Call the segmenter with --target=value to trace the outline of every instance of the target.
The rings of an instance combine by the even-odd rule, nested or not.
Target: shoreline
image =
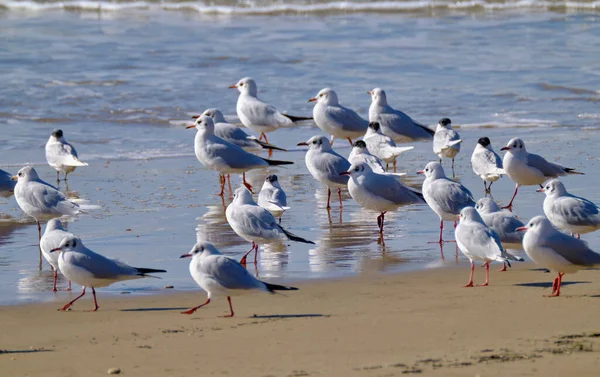
[[[391,274],[367,274],[339,279],[293,283],[301,290],[283,295],[255,294],[231,297],[236,317],[220,318],[228,309],[226,299],[217,297],[190,317],[177,313],[205,301],[204,292],[175,292],[159,295],[118,297],[98,296],[100,310],[95,313],[81,312],[92,308],[91,296],[82,298],[70,313],[57,312],[58,302],[3,306],[0,317],[5,329],[0,351],[0,367],[7,375],[88,376],[105,375],[110,368],[119,368],[122,374],[137,376],[166,376],[227,374],[237,376],[392,376],[410,374],[449,376],[478,375],[554,375],[567,371],[578,376],[594,376],[600,363],[600,325],[596,322],[600,308],[600,273],[596,270],[586,270],[566,277],[561,298],[547,298],[554,275],[538,271],[532,264],[522,263],[505,273],[491,272],[489,287],[463,288],[468,276],[468,268],[448,268]],[[475,272],[475,282],[481,282],[485,272],[481,269]]]

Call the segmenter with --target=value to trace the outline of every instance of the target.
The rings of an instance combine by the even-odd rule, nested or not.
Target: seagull
[[[363,138],[370,153],[384,161],[386,165],[391,162],[393,165],[394,172],[396,172],[396,158],[401,154],[415,148],[413,146],[405,147],[397,147],[396,144],[392,138],[382,133],[378,122],[370,122],[366,133]]]
[[[464,287],[473,287],[474,261],[483,261],[486,268],[486,282],[477,286],[488,286],[489,280],[489,262],[496,261],[506,263],[510,266],[509,259],[514,260],[519,260],[519,259],[505,252],[501,245],[500,239],[496,233],[486,225],[481,217],[473,207],[465,207],[460,212],[460,222],[455,231],[455,237],[458,246],[463,253],[470,261],[471,265],[469,283]]]
[[[524,250],[530,259],[541,266],[557,272],[558,274],[553,283],[551,296],[555,297],[560,295],[560,288],[562,280],[562,276],[566,273],[574,273],[582,269],[588,268],[600,265],[600,255],[589,248],[586,242],[562,233],[553,227],[550,221],[546,218],[542,216],[535,216],[524,226],[517,229],[526,232],[523,241]]]
[[[502,167],[502,160],[498,154],[493,151],[490,140],[488,137],[480,137],[471,156],[471,163],[474,173],[482,179],[484,183],[484,192],[491,195],[491,187],[492,183],[498,180],[502,175],[506,174]],[[488,187],[487,182],[490,182]]]
[[[256,137],[248,135],[245,131],[233,124],[227,122],[223,116],[222,112],[215,108],[211,108],[206,110],[200,115],[208,116],[212,118],[215,125],[215,135],[248,151],[257,151],[265,149],[270,151],[274,150],[287,151],[286,149],[280,148],[257,139]],[[192,119],[196,119],[200,116],[193,116]]]
[[[544,187],[538,190],[540,192],[545,192],[546,196],[543,205],[544,212],[549,221],[557,228],[577,235],[588,233],[600,229],[600,208],[592,202],[586,199],[568,193],[563,183],[557,179],[553,179],[545,184]]]
[[[314,244],[314,242],[307,240],[293,234],[280,226],[274,216],[268,211],[260,206],[254,201],[250,192],[245,187],[241,187],[235,190],[233,201],[226,209],[226,218],[229,224],[236,234],[252,244],[251,248],[242,258],[240,263],[245,264],[247,255],[254,250],[254,263],[258,262],[257,261],[258,244],[263,244],[280,243],[285,239],[303,243]]]
[[[332,144],[335,137],[346,139],[352,144],[352,139],[357,138],[365,134],[368,125],[368,121],[359,116],[356,112],[339,104],[338,98],[335,91],[328,88],[324,88],[318,92],[316,96],[307,101],[316,103],[313,109],[313,115],[314,121],[319,128],[331,136],[330,144]]]
[[[198,160],[207,168],[218,171],[220,175],[221,189],[219,195],[223,195],[225,183],[224,175],[232,173],[242,173],[243,183],[250,190],[252,188],[245,178],[245,174],[248,170],[273,166],[293,164],[293,162],[272,160],[262,158],[246,151],[236,145],[226,141],[215,135],[215,126],[212,118],[205,116],[200,116],[195,123],[185,128],[195,128],[198,130],[195,138],[195,153]]]
[[[379,122],[382,132],[397,142],[410,142],[420,140],[431,140],[435,132],[426,126],[413,121],[407,114],[395,109],[388,105],[386,93],[382,88],[376,88],[371,91],[367,92],[371,97],[372,101],[369,110],[369,122]]]
[[[291,207],[287,207],[287,198],[286,194],[280,186],[277,175],[273,174],[267,176],[258,196],[258,205],[267,210],[275,217],[279,218],[279,223],[281,223],[281,217],[282,213]]]
[[[402,206],[418,203],[423,203],[424,199],[421,193],[404,185],[395,178],[388,175],[375,173],[366,161],[353,164],[347,171],[339,173],[350,177],[348,184],[348,189],[351,196],[361,207],[380,212],[377,221],[380,235],[383,236],[384,216],[387,211],[395,210]]]
[[[433,151],[439,158],[441,165],[443,156],[444,157],[452,159],[452,171],[454,177],[454,162],[455,156],[460,152],[460,144],[462,141],[458,133],[452,129],[451,120],[448,118],[442,118],[438,123],[433,140]]]
[[[518,192],[519,186],[528,185],[538,185],[543,188],[542,184],[549,179],[570,174],[585,174],[576,171],[576,169],[564,167],[560,165],[549,162],[539,155],[528,153],[524,141],[518,138],[513,138],[500,150],[507,151],[503,158],[503,167],[508,177],[516,183],[515,189],[512,197],[509,203],[505,208],[512,210],[512,203]]]
[[[41,240],[41,228],[40,221],[63,216],[73,216],[80,212],[79,205],[69,200],[55,187],[40,179],[35,169],[29,165],[19,170],[16,176],[11,177],[17,181],[14,192],[17,203],[22,210],[29,216],[36,220],[38,232],[38,241]],[[41,269],[42,252],[40,247],[40,267]]]
[[[0,170],[0,197],[7,198],[13,195],[14,194],[14,190],[16,183],[12,178],[12,174],[1,169]]]
[[[61,223],[58,219],[50,219],[47,224],[44,233],[41,238],[40,242],[40,246],[43,256],[54,269],[53,290],[55,293],[57,290],[56,286],[59,267],[58,262],[59,253],[51,252],[54,249],[59,247],[63,239],[74,236],[72,233],[65,231]],[[67,290],[71,291],[71,281],[69,281]]]
[[[442,238],[443,225],[443,221],[453,221],[456,228],[456,216],[460,214],[461,210],[466,207],[474,207],[475,203],[474,199],[470,191],[461,184],[446,177],[442,165],[436,162],[429,162],[424,169],[417,172],[417,174],[424,174],[426,178],[423,183],[422,192],[425,200],[430,207],[440,218],[440,233],[438,243],[442,244],[444,242]]]
[[[239,80],[237,84],[229,86],[228,88],[237,89],[240,94],[237,101],[236,110],[238,116],[244,126],[251,129],[256,132],[260,133],[259,140],[263,139],[268,143],[266,133],[273,131],[282,126],[289,126],[298,121],[313,120],[309,117],[301,117],[293,116],[279,112],[275,107],[260,100],[257,96],[257,86],[255,81],[251,77],[246,77]]]
[[[167,271],[160,269],[138,268],[130,266],[120,261],[107,258],[88,249],[78,237],[74,236],[70,236],[63,239],[59,246],[50,252],[60,252],[58,259],[58,265],[61,272],[67,279],[76,283],[82,286],[82,293],[77,297],[58,310],[65,311],[76,301],[84,295],[87,287],[91,287],[94,300],[94,306],[93,312],[99,309],[96,298],[95,288],[106,287],[116,282],[153,276],[146,274],[153,273],[163,273]]]
[[[63,131],[60,129],[54,129],[45,146],[46,158],[49,165],[57,171],[57,182],[60,182],[59,173],[62,172],[65,174],[64,179],[66,182],[68,173],[74,171],[76,167],[84,166],[88,166],[88,164],[80,160],[74,147],[66,141],[63,135]]]
[[[361,162],[367,162],[371,168],[374,172],[382,174],[385,173],[385,169],[383,165],[383,161],[379,158],[371,154],[367,148],[366,143],[362,140],[358,140],[354,142],[348,160],[352,164],[357,164]]]
[[[252,291],[262,291],[272,293],[276,291],[294,291],[299,289],[297,288],[272,284],[261,281],[253,277],[244,267],[244,266],[232,258],[225,256],[216,249],[213,244],[206,242],[201,242],[194,245],[189,253],[181,255],[181,258],[192,258],[189,268],[193,279],[207,294],[207,300],[202,304],[181,313],[190,315],[200,308],[208,304],[213,296],[227,296],[227,300],[229,304],[230,313],[224,317],[233,317],[234,313],[231,302],[231,296],[246,293]]]
[[[325,136],[313,136],[306,142],[297,143],[298,146],[308,146],[309,148],[305,156],[305,163],[311,175],[317,180],[327,186],[328,190],[327,209],[331,208],[330,207],[331,188],[337,188],[340,207],[342,207],[341,188],[347,186],[348,176],[340,175],[340,173],[348,170],[350,166],[350,162],[333,150],[330,144]]]

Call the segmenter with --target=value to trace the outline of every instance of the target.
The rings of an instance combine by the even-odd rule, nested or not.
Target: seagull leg
[[[337,190],[340,206],[341,207],[342,207],[342,203],[341,188],[337,188],[339,189]]]
[[[470,274],[470,276],[468,284],[463,287],[473,287],[473,280],[474,270],[475,266],[474,261],[471,261]]]
[[[90,311],[93,312],[97,311],[99,307],[97,302],[96,295],[94,287],[92,287],[92,291],[94,303],[94,307],[95,306],[93,310]]]
[[[556,290],[551,296],[552,297],[558,297],[560,294],[560,289],[562,281],[562,276],[565,274],[559,272],[557,279]]]
[[[396,161],[394,158],[393,165],[393,172],[396,173],[396,167],[397,169],[396,165]]]
[[[483,284],[479,284],[476,286],[488,286],[489,280],[489,262],[487,262],[485,263],[486,273],[486,279],[484,283]]]
[[[454,158],[452,158],[451,168],[452,170],[453,178],[456,178],[454,168]]]
[[[269,143],[268,139],[265,133],[263,133],[265,132],[261,133],[264,138],[265,143]]]
[[[326,208],[329,209],[331,208],[330,205],[331,190],[328,186],[328,191],[327,204]]]
[[[57,269],[54,270],[53,279],[53,290],[51,291],[56,292],[57,292],[56,283],[57,285],[57,278],[58,272],[57,274]]]
[[[443,226],[443,220],[440,219],[440,227],[439,240],[437,241],[432,241],[427,243],[439,243],[440,245],[444,242],[442,238]]]
[[[351,146],[353,146],[353,142],[352,142],[351,138],[348,137],[347,139],[349,142]]]
[[[514,192],[512,197],[508,205],[504,207],[501,208],[504,209],[509,209],[512,213],[512,206],[514,199],[516,196],[518,192],[519,184],[516,184]]]
[[[243,265],[247,265],[246,264],[247,255],[254,250],[256,244],[252,241],[252,245],[250,250],[244,254],[244,255],[241,259],[239,263]]]
[[[71,291],[71,282],[69,279],[68,284],[68,289],[67,287],[66,291]]]
[[[228,189],[230,193],[231,195],[232,193],[232,191],[230,179],[230,174],[228,174],[226,175],[227,181]]]
[[[503,272],[507,271],[507,267],[506,262],[504,262],[503,267],[503,268],[498,270],[499,272]]]
[[[580,239],[580,234],[576,234],[576,238],[579,239]]]
[[[230,310],[230,314],[226,315],[223,316],[227,318],[229,317],[233,317],[234,316],[234,312],[232,308],[231,300],[230,296],[227,296],[227,298],[229,305]]]
[[[330,145],[334,145],[333,144],[335,137],[336,136],[331,135],[330,140]]]
[[[552,289],[552,294],[554,294],[556,290],[558,282],[558,276],[553,280]]]
[[[186,314],[190,315],[192,314],[198,309],[210,303],[210,298],[207,298],[206,302],[198,306],[192,308],[186,311],[181,312],[181,314]]]
[[[255,244],[254,249],[254,263],[256,266],[257,262],[257,257],[259,246],[258,244]]]
[[[38,236],[38,240],[39,258],[39,269],[41,272],[42,268],[42,259],[41,242],[41,225],[39,221],[39,220],[36,219],[37,224]]]
[[[252,188],[252,187],[246,180],[245,175],[245,171],[242,175],[243,179],[243,183],[246,188],[252,193],[253,193]]]
[[[386,212],[387,211],[384,211],[378,216],[377,221],[379,227],[379,231],[380,235],[383,235],[384,220],[384,216]]]
[[[225,187],[225,176],[221,174],[219,174],[220,191],[218,195],[219,196],[223,196]]]
[[[84,286],[83,285],[82,293],[74,299],[58,310],[61,311],[66,311],[72,304],[83,296],[84,296],[86,291],[86,287]]]
[[[494,182],[490,182],[488,186],[487,192],[491,197],[492,192],[491,194],[491,186],[493,183]]]
[[[59,176],[59,172],[57,170],[57,176],[56,181],[59,182],[60,182]]]

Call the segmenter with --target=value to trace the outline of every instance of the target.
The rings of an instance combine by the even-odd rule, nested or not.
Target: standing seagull
[[[328,187],[327,210],[330,206],[331,188],[337,188],[340,207],[342,207],[341,188],[347,186],[348,176],[340,175],[341,172],[347,171],[350,166],[350,162],[334,151],[331,146],[326,137],[322,136],[314,136],[306,142],[298,143],[298,146],[308,146],[309,148],[305,156],[305,163],[311,175],[317,180]]]
[[[366,162],[371,168],[374,172],[379,173],[386,173],[383,165],[383,161],[379,158],[371,154],[367,148],[366,143],[362,140],[357,140],[353,145],[348,160],[352,164],[357,164],[361,162]]]
[[[277,175],[273,174],[267,176],[258,196],[258,205],[267,210],[275,217],[279,219],[279,223],[281,223],[281,216],[285,210],[290,209],[287,205],[287,195],[280,186]]]
[[[545,184],[543,188],[537,191],[545,192],[546,196],[543,205],[544,212],[549,221],[557,228],[577,235],[588,233],[600,229],[600,208],[592,202],[584,198],[578,197],[568,193],[563,183],[557,179],[553,179]]]
[[[94,300],[94,306],[93,312],[99,309],[96,298],[95,288],[106,287],[116,282],[147,277],[151,277],[148,273],[162,273],[167,271],[159,269],[140,268],[132,267],[120,261],[107,258],[94,252],[83,245],[82,240],[75,236],[69,236],[63,240],[59,246],[50,252],[61,251],[57,261],[61,272],[68,279],[82,286],[82,293],[59,310],[64,311],[68,309],[72,304],[84,295],[87,287],[91,287]]]
[[[490,140],[488,137],[480,137],[471,156],[471,163],[474,173],[482,179],[484,183],[484,192],[491,195],[491,187],[492,183],[498,180],[502,175],[506,174],[502,167],[502,160],[498,154],[493,151]],[[491,182],[488,187],[487,182]]]
[[[238,116],[243,125],[256,132],[260,133],[259,140],[263,139],[268,143],[266,133],[273,131],[282,126],[290,126],[294,122],[313,119],[309,117],[298,117],[285,114],[280,112],[273,106],[264,102],[257,97],[257,86],[254,80],[248,76],[239,80],[237,84],[229,86],[228,88],[237,89],[240,94],[237,101],[236,110]]]
[[[489,282],[489,263],[493,261],[504,262],[509,264],[508,259],[519,260],[504,251],[501,245],[500,239],[496,233],[486,225],[481,217],[475,209],[471,207],[464,207],[460,213],[460,222],[455,231],[456,242],[463,254],[469,258],[471,265],[469,283],[464,287],[473,287],[474,261],[483,261],[486,268],[486,282],[478,286],[487,286]]]
[[[208,304],[213,296],[226,296],[229,304],[230,313],[224,317],[233,317],[234,313],[232,307],[230,296],[235,295],[242,294],[253,291],[260,291],[272,293],[276,291],[289,291],[298,290],[298,288],[278,285],[263,282],[253,277],[239,262],[220,253],[211,243],[206,242],[196,243],[189,253],[181,255],[181,258],[192,258],[189,268],[191,276],[195,281],[207,294],[207,300],[202,304],[181,313],[184,314],[192,314],[198,309]]]
[[[12,178],[12,174],[1,169],[0,170],[0,197],[8,198],[14,194],[14,190],[16,183]]]
[[[524,141],[518,138],[512,138],[502,150],[507,151],[503,158],[503,167],[506,173],[516,184],[513,195],[509,203],[505,208],[512,210],[512,204],[520,186],[525,185],[538,185],[542,188],[542,184],[549,179],[570,174],[583,174],[572,168],[567,168],[560,165],[549,162],[542,157],[538,155],[527,152]]]
[[[537,264],[541,266],[557,272],[558,276],[554,279],[551,297],[559,296],[562,277],[565,273],[574,273],[582,269],[600,265],[600,254],[591,250],[586,242],[569,236],[555,229],[552,225],[549,220],[542,216],[536,216],[524,226],[517,229],[521,231],[526,231],[523,241],[524,250],[529,257]]]
[[[377,221],[380,235],[383,236],[384,216],[387,211],[395,210],[402,206],[412,204],[424,202],[423,195],[417,191],[405,186],[394,177],[389,175],[375,173],[366,161],[351,165],[348,171],[339,174],[350,176],[348,183],[348,189],[351,196],[361,207],[380,212]]]
[[[429,162],[424,169],[417,172],[417,174],[424,174],[426,178],[423,183],[422,188],[422,192],[425,200],[430,207],[440,218],[440,230],[438,243],[442,244],[443,221],[453,221],[456,228],[456,218],[464,207],[474,207],[475,203],[474,199],[470,191],[461,184],[446,177],[442,165],[436,162]]]
[[[396,172],[396,158],[401,154],[415,148],[413,146],[405,147],[397,147],[396,144],[392,138],[382,133],[378,122],[370,122],[366,133],[363,139],[365,142],[370,153],[376,156],[385,162],[386,162],[386,168],[388,163],[392,162],[394,172]]]
[[[317,96],[308,100],[310,103],[316,101],[313,111],[313,115],[314,121],[319,128],[331,136],[330,144],[332,144],[335,137],[346,139],[352,144],[352,139],[357,138],[365,134],[368,125],[368,121],[359,116],[356,112],[339,104],[338,98],[335,91],[328,88],[324,88],[318,92]]]
[[[275,150],[286,151],[286,149],[280,148],[265,142],[259,140],[255,137],[249,135],[239,127],[226,121],[221,111],[215,108],[206,109],[201,115],[208,116],[212,118],[215,125],[215,135],[248,151],[256,151],[265,149],[269,151]],[[196,119],[200,116],[193,116],[192,119]]]
[[[52,250],[59,247],[63,239],[74,236],[72,233],[65,231],[59,219],[50,219],[47,224],[43,235],[40,241],[40,246],[43,256],[54,269],[53,286],[53,292],[57,291],[56,287],[59,267],[58,262],[59,253],[52,252]],[[71,281],[69,281],[67,290],[71,291]]]
[[[16,176],[11,177],[13,180],[17,180],[14,193],[18,205],[25,213],[36,220],[38,232],[38,241],[41,240],[41,228],[40,221],[68,215],[70,216],[75,215],[81,211],[77,204],[70,201],[55,187],[40,179],[34,168],[30,166],[26,166],[19,170]],[[40,247],[40,269],[42,261],[42,252]]]
[[[460,152],[460,144],[462,141],[458,133],[452,129],[451,120],[448,118],[442,118],[438,123],[433,140],[433,151],[439,158],[441,165],[443,156],[444,157],[452,159],[452,170],[453,176],[455,176],[454,169],[454,162],[455,156]]]
[[[63,136],[63,131],[59,129],[55,129],[52,133],[45,146],[46,158],[49,165],[57,171],[57,182],[60,182],[59,173],[62,172],[65,174],[64,179],[66,182],[68,173],[74,171],[76,167],[83,166],[88,166],[88,164],[79,160],[76,150],[71,144],[67,142]]]
[[[242,258],[240,262],[245,264],[247,255],[254,250],[254,263],[256,263],[259,244],[281,243],[285,239],[303,243],[314,244],[314,242],[307,240],[295,235],[281,227],[273,215],[268,211],[260,206],[254,201],[250,192],[245,187],[241,187],[235,190],[233,202],[226,208],[226,218],[229,224],[235,233],[252,244],[251,248]]]
[[[250,191],[252,188],[245,178],[245,173],[249,170],[271,166],[294,164],[293,162],[272,160],[262,158],[246,151],[234,144],[228,142],[216,136],[214,132],[215,128],[212,118],[206,116],[202,116],[197,119],[195,123],[186,128],[196,128],[198,131],[195,137],[195,141],[194,148],[197,159],[207,168],[218,171],[220,175],[221,189],[219,195],[223,195],[225,183],[225,175],[232,173],[242,173],[243,183]]]
[[[388,105],[386,93],[383,89],[376,88],[368,92],[371,96],[372,102],[369,108],[369,122],[379,122],[382,132],[397,142],[410,142],[418,140],[431,140],[435,132],[427,127],[414,121],[406,114],[401,111],[395,109]]]

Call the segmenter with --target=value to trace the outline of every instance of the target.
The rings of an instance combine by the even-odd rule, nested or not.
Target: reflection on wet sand
[[[206,213],[202,215],[196,229],[197,241],[207,241],[213,243],[217,249],[226,254],[228,253],[223,249],[231,247],[245,245],[249,245],[247,242],[237,235],[229,225],[226,219],[225,214],[226,206],[232,202],[230,198],[214,196],[214,204],[206,205]]]

